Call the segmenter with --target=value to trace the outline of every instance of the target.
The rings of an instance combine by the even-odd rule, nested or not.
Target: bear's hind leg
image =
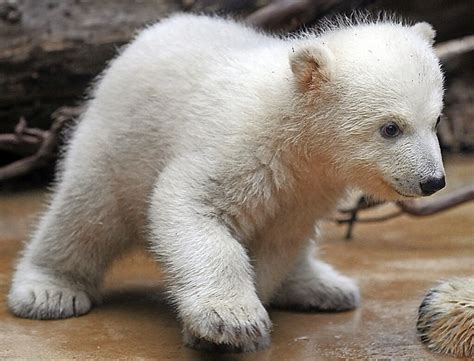
[[[313,257],[312,246],[309,251],[302,255],[302,259],[298,262],[296,268],[291,272],[275,294],[272,299],[271,304],[278,307],[293,309],[332,311],[342,311],[354,309],[360,304],[360,295],[358,287],[353,280],[339,273],[329,265]]]
[[[50,207],[42,219],[31,241],[27,246],[16,268],[8,298],[9,309],[17,316],[36,319],[56,319],[76,316],[89,312],[92,303],[100,301],[100,283],[108,264],[126,248],[122,226],[114,208],[107,198],[107,191],[91,188],[99,183],[82,179],[80,182],[89,182],[87,186],[72,181],[66,186],[61,184]]]

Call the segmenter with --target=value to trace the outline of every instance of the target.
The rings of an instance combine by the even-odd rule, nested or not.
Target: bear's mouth
[[[415,195],[411,195],[400,192],[397,188],[393,187],[392,187],[396,193],[404,197],[409,198],[416,198],[419,196]]]
[[[393,184],[384,178],[382,176],[381,180],[382,182],[385,186],[404,198],[416,198],[420,196],[418,195],[405,193],[401,191]]]

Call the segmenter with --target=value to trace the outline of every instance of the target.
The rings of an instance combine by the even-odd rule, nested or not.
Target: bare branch
[[[353,213],[354,211],[358,211],[376,207],[384,204],[386,202],[380,201],[376,201],[366,197],[367,196],[363,196],[359,198],[359,199],[356,206],[351,208],[345,209],[339,209],[338,211],[341,213]]]
[[[474,185],[470,185],[436,199],[423,201],[421,200],[405,201],[397,203],[398,207],[406,214],[414,216],[426,216],[441,212],[452,208],[463,203],[474,200]]]
[[[32,151],[31,155],[9,164],[0,168],[0,182],[25,175],[36,169],[41,168],[49,164],[56,156],[55,151],[59,141],[60,133],[66,123],[81,113],[81,107],[61,107],[52,114],[53,122],[51,127],[48,131],[32,128],[28,128],[25,120],[21,118],[13,134],[5,134],[0,137],[0,144],[4,144],[0,148],[6,149],[8,146],[17,151],[22,146],[29,147],[28,151]]]
[[[360,197],[355,207],[338,211],[343,214],[350,214],[349,218],[337,218],[332,220],[340,224],[347,224],[348,228],[344,239],[351,239],[354,226],[357,223],[370,223],[381,222],[395,218],[402,215],[407,215],[419,217],[432,215],[440,212],[445,211],[464,203],[474,200],[474,185],[470,185],[432,200],[418,200],[397,202],[396,204],[399,209],[396,211],[382,216],[359,218],[359,212],[382,204],[384,203],[372,202],[368,201],[365,197]]]
[[[465,53],[470,52],[474,50],[474,35],[470,35],[462,38],[444,42],[437,44],[435,47],[436,52],[442,62],[450,61],[453,58]]]
[[[35,153],[38,149],[43,139],[33,136],[27,135],[23,135],[19,136],[13,133],[14,134],[0,134],[0,151],[6,151],[17,155],[26,156]]]
[[[356,218],[355,222],[352,221],[352,218],[346,219],[336,219],[335,221],[340,224],[344,224],[347,223],[350,225],[352,222],[354,223],[366,223],[381,222],[395,218],[403,214],[404,213],[402,210],[398,210],[394,212],[389,214],[377,217],[357,218]],[[351,238],[346,235],[346,239],[350,239]]]

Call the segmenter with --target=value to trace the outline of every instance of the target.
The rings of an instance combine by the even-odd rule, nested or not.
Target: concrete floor
[[[311,313],[270,311],[274,326],[272,346],[266,351],[253,354],[215,355],[190,350],[182,345],[179,326],[171,309],[163,300],[159,268],[144,254],[135,254],[117,263],[106,278],[106,302],[85,316],[61,321],[35,321],[16,318],[8,313],[5,300],[14,261],[44,201],[45,193],[40,191],[26,193],[6,194],[0,196],[0,358],[60,359],[71,358],[83,359],[88,358],[140,358],[166,360],[323,360],[350,359],[444,359],[429,352],[419,343],[415,330],[417,308],[426,290],[439,279],[474,274],[474,202],[435,216],[415,219],[403,216],[383,223],[358,225],[355,230],[355,238],[348,242],[343,240],[344,228],[334,225],[326,226],[326,237],[321,247],[324,258],[349,275],[358,279],[362,290],[363,306],[354,312],[336,313]],[[474,181],[474,157],[447,158],[449,190]],[[376,212],[382,213],[390,210],[386,208]]]

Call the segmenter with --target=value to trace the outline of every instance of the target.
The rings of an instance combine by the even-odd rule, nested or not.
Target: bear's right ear
[[[332,64],[334,56],[330,49],[324,44],[315,42],[317,43],[307,43],[296,49],[292,48],[289,58],[291,69],[295,77],[301,91],[305,92],[311,90],[318,89],[324,81],[325,83],[330,79]]]
[[[434,29],[429,23],[425,22],[420,22],[412,26],[412,29],[416,32],[425,40],[431,45],[433,45],[435,40],[436,32]]]

